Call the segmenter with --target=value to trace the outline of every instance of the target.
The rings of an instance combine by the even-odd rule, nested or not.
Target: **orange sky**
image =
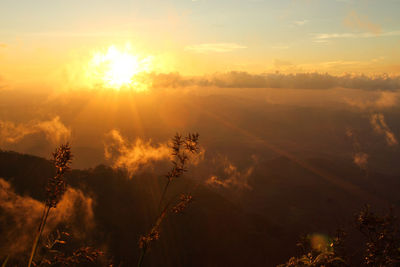
[[[177,1],[132,1],[124,0],[112,1],[70,1],[66,4],[44,1],[18,1],[4,0],[0,5],[4,15],[0,19],[0,83],[11,87],[40,86],[44,87],[91,86],[97,82],[87,78],[88,67],[96,53],[105,53],[112,46],[119,51],[139,60],[151,58],[151,65],[135,71],[159,72],[163,73],[178,72],[184,75],[199,75],[230,71],[243,71],[251,73],[259,73],[280,71],[284,73],[317,72],[338,75],[345,73],[363,73],[368,75],[386,73],[396,75],[400,73],[400,20],[396,11],[400,9],[400,2],[392,0],[383,2],[370,0],[334,0],[330,1],[308,0],[265,1],[261,0],[235,1],[222,0],[218,1],[197,0]]]

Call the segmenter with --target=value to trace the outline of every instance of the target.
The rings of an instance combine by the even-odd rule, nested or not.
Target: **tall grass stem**
[[[39,243],[41,235],[42,235],[50,210],[51,207],[46,205],[44,209],[44,210],[39,228],[35,237],[35,238],[31,252],[29,261],[28,266],[29,267],[31,267],[34,257],[36,253],[37,247]]]

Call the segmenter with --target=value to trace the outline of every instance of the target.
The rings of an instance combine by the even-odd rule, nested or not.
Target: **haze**
[[[179,188],[199,191],[192,216],[207,221],[199,227],[189,226],[184,234],[168,224],[162,245],[154,248],[156,257],[149,259],[148,265],[157,266],[162,262],[167,266],[218,266],[209,263],[238,265],[249,263],[259,266],[272,266],[283,263],[295,254],[295,242],[301,234],[322,233],[327,235],[346,222],[365,204],[371,204],[381,211],[391,206],[397,211],[400,199],[395,189],[400,185],[399,150],[400,126],[400,0],[285,0],[279,1],[259,0],[91,1],[22,1],[2,0],[0,6],[0,152],[12,151],[48,159],[57,146],[70,142],[73,154],[73,177],[99,177],[105,182],[90,189],[89,182],[72,182],[67,196],[85,203],[94,226],[86,232],[105,234],[93,243],[105,250],[120,266],[133,266],[139,254],[117,244],[118,236],[128,232],[124,245],[139,237],[138,231],[147,231],[156,213],[161,185],[171,157],[171,139],[175,134],[200,133],[200,153],[190,160],[190,168]],[[13,196],[29,197],[24,204],[44,199],[36,190],[43,190],[28,179],[30,168],[17,175],[17,159],[7,153],[0,161],[4,169],[0,174],[0,188]],[[128,217],[107,185],[114,184],[121,187],[126,199],[136,199],[134,206],[144,218]],[[236,221],[231,228],[239,233],[229,242],[229,232],[213,237],[218,231],[213,220],[224,221],[224,216]],[[113,208],[99,208],[102,194],[117,206],[112,216]],[[242,247],[253,238],[260,247],[253,250]],[[211,239],[220,244],[212,249],[204,248]],[[196,262],[203,248],[207,251],[203,261]],[[124,179],[110,182],[122,170]],[[196,236],[196,246],[187,241],[187,237]],[[199,250],[188,250],[181,239]],[[138,221],[137,228],[129,229],[127,224]],[[7,218],[18,218],[9,209]],[[64,207],[59,214],[73,212]],[[0,216],[0,224],[9,221]],[[180,248],[171,252],[171,244]],[[26,253],[26,247],[14,253]],[[8,242],[0,239],[1,246]]]

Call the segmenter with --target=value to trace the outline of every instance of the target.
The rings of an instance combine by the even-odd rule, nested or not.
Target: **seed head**
[[[180,199],[180,200],[177,205],[172,208],[172,212],[177,213],[175,214],[181,213],[186,209],[191,202],[192,202],[193,198],[190,194],[181,194]]]
[[[47,194],[46,205],[52,208],[55,208],[59,202],[62,196],[66,190],[66,184],[64,180],[64,173],[70,169],[70,164],[72,159],[71,148],[69,144],[59,146],[53,154],[53,163],[56,168],[56,175],[48,180],[46,191]]]
[[[152,241],[154,241],[158,240],[160,235],[159,236],[159,231],[155,229],[151,229],[153,230],[148,234],[144,236],[142,235],[139,239],[139,248],[143,249],[147,249]]]

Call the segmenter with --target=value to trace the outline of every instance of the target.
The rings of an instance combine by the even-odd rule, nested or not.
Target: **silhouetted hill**
[[[284,230],[279,225],[273,225],[262,216],[253,214],[245,211],[240,207],[222,196],[184,177],[181,181],[175,181],[170,193],[171,197],[182,191],[190,191],[193,195],[195,200],[184,215],[172,215],[167,220],[162,230],[160,240],[156,242],[146,258],[146,266],[204,266],[241,265],[263,263],[281,262],[288,255],[277,255],[274,248],[279,241]],[[139,251],[137,247],[137,242],[140,235],[146,233],[155,221],[161,188],[165,181],[150,173],[144,173],[129,180],[123,171],[115,171],[103,164],[95,168],[87,170],[74,170],[68,174],[68,183],[72,186],[80,189],[94,199],[94,207],[96,230],[93,243],[104,249],[117,265],[130,266],[136,264]],[[26,194],[38,199],[43,199],[45,181],[53,172],[49,161],[37,157],[2,151],[0,155],[0,176],[11,182],[17,191],[22,194]]]
[[[30,155],[17,153],[10,151],[0,151],[0,176],[12,182],[13,185],[16,192],[21,195],[28,195],[40,200],[44,200],[44,188],[48,178],[54,175],[55,171],[50,161],[42,158]]]
[[[181,192],[191,192],[195,200],[183,215],[172,215],[165,221],[159,241],[155,242],[145,260],[145,266],[274,266],[285,261],[291,256],[296,254],[296,242],[301,234],[320,232],[332,235],[336,229],[351,222],[354,214],[366,203],[374,204],[368,197],[373,196],[384,201],[376,205],[384,210],[391,203],[399,203],[399,197],[395,194],[399,184],[398,178],[372,173],[368,175],[349,164],[344,162],[315,158],[308,161],[317,170],[311,170],[284,157],[279,157],[272,160],[265,160],[258,163],[254,171],[250,183],[252,190],[236,194],[225,190],[211,189],[190,179],[190,171],[186,176],[174,182],[168,197],[173,197]],[[95,229],[90,243],[106,251],[117,266],[131,266],[135,264],[139,255],[137,244],[139,236],[149,230],[158,214],[158,205],[160,194],[165,182],[162,172],[143,172],[129,179],[124,171],[112,169],[104,165],[100,165],[95,168],[84,170],[74,170],[67,175],[68,182],[72,187],[80,189],[94,200]],[[0,176],[11,182],[18,194],[31,196],[43,201],[46,181],[54,172],[51,163],[44,159],[28,155],[2,151],[0,155]],[[321,173],[327,176],[322,178]]]

